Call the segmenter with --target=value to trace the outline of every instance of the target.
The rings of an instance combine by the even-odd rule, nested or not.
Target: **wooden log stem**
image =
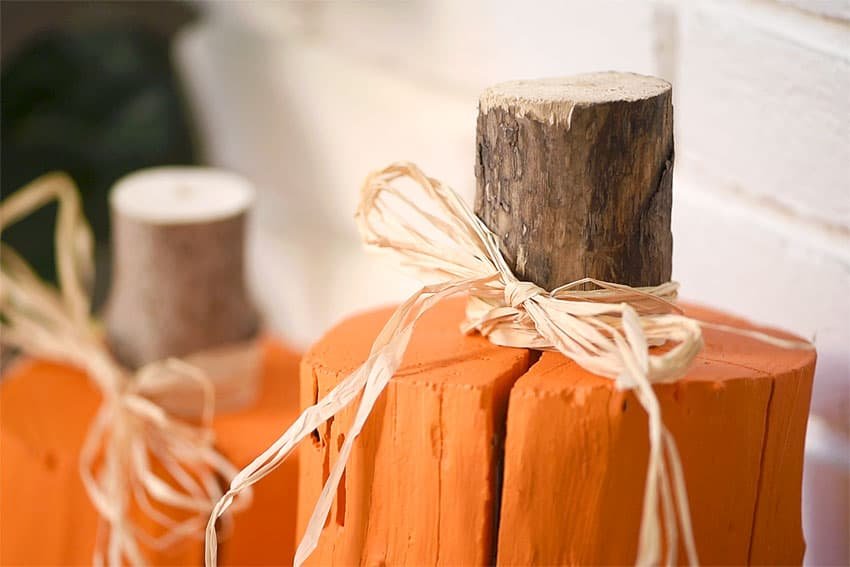
[[[233,174],[206,168],[167,167],[145,170],[129,175],[118,182],[111,193],[113,256],[113,282],[105,317],[109,342],[119,359],[132,368],[171,356],[183,356],[203,350],[246,340],[257,334],[258,317],[248,295],[244,273],[244,255],[246,214],[253,202],[253,189],[245,180]]]
[[[580,75],[568,78],[508,82],[487,89],[480,98],[477,128],[476,191],[475,212],[500,237],[503,251],[516,276],[548,289],[586,277],[637,286],[656,285],[669,280],[671,273],[672,239],[670,228],[673,156],[673,128],[671,86],[661,79],[628,73],[609,72]]]

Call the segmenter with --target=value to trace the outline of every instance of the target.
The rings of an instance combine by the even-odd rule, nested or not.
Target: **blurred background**
[[[403,299],[417,284],[361,250],[352,217],[361,181],[368,172],[400,159],[412,160],[471,199],[477,95],[492,82],[611,69],[659,75],[673,83],[677,143],[674,189],[674,278],[682,283],[682,296],[814,338],[819,356],[805,470],[804,513],[809,565],[850,564],[850,113],[850,0],[742,0],[734,2],[615,1],[543,2],[420,0],[405,2],[4,2],[0,4],[2,28],[2,156],[0,182],[4,196],[44,172],[66,169],[79,184],[99,240],[98,297],[103,297],[109,279],[107,190],[121,174],[151,165],[204,163],[236,170],[255,182],[260,200],[251,224],[250,280],[271,329],[304,347],[335,322],[354,311]],[[3,235],[52,277],[52,211],[47,211]]]

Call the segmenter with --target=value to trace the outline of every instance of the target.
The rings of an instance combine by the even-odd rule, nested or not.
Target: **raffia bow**
[[[639,565],[655,565],[663,559],[668,566],[676,562],[677,540],[681,536],[690,564],[698,564],[681,464],[673,437],[663,425],[659,403],[651,385],[680,379],[702,347],[701,327],[707,324],[683,316],[674,303],[679,285],[671,281],[654,287],[637,288],[586,278],[549,291],[514,277],[499,249],[498,240],[451,189],[409,163],[397,163],[370,175],[363,186],[356,218],[365,245],[390,253],[399,264],[418,273],[428,284],[399,306],[374,342],[368,359],[315,405],[308,408],[275,443],[234,478],[228,491],[216,506],[207,526],[206,563],[215,566],[217,549],[215,523],[237,495],[273,471],[308,434],[359,397],[358,409],[296,552],[294,564],[299,567],[315,549],[354,442],[378,398],[400,364],[417,320],[423,313],[448,296],[467,292],[470,297],[463,332],[477,331],[497,345],[559,351],[593,373],[616,381],[618,388],[633,390],[648,416],[650,449],[637,559]],[[780,340],[757,332],[733,330],[780,346],[810,348],[810,344]],[[407,191],[394,186],[402,178],[415,182]],[[664,352],[650,352],[650,346],[671,345]],[[590,283],[598,289],[585,290]]]
[[[11,195],[0,204],[0,231],[54,200],[59,203],[55,237],[58,290],[44,283],[15,251],[3,244],[0,259],[0,341],[31,356],[64,362],[85,370],[104,398],[84,441],[79,460],[80,472],[87,494],[103,520],[92,562],[99,565],[145,564],[144,547],[162,549],[189,535],[200,534],[213,503],[221,496],[220,478],[231,479],[237,469],[213,447],[212,416],[215,392],[213,385],[202,371],[175,358],[153,363],[133,372],[121,366],[111,355],[91,319],[88,288],[93,278],[93,238],[81,208],[78,194],[72,180],[63,174],[47,174]],[[176,391],[198,398],[188,405],[198,419],[178,418],[156,402]],[[156,526],[156,536],[136,524],[131,516],[132,503]],[[164,505],[179,513],[180,520],[162,511]]]

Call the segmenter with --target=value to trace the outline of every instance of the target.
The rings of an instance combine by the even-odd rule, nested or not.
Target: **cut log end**
[[[671,84],[661,78],[630,73],[609,71],[583,74],[569,77],[551,78],[535,80],[522,80],[500,83],[485,90],[479,99],[479,111],[484,114],[495,108],[513,112],[521,116],[529,116],[541,121],[568,120],[573,107],[579,105],[588,105],[618,102],[632,102],[651,99],[671,93]]]
[[[196,167],[160,167],[140,171],[126,176],[117,182],[110,194],[110,204],[115,212],[140,222],[152,224],[170,224],[203,223],[241,215],[249,209],[254,200],[254,190],[246,180],[234,174],[216,169]]]

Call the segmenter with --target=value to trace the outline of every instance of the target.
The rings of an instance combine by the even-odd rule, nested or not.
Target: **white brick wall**
[[[818,15],[849,21],[850,21],[850,0],[779,0],[784,3]]]
[[[252,232],[252,270],[255,289],[274,329],[305,345],[334,321],[356,309],[400,299],[417,285],[380,260],[366,257],[359,247],[351,218],[359,185],[367,171],[397,159],[411,159],[471,197],[476,98],[483,86],[502,80],[612,68],[660,75],[674,83],[677,148],[674,213],[674,276],[683,283],[683,296],[814,337],[820,354],[812,410],[824,418],[814,430],[834,433],[820,438],[806,467],[805,506],[809,564],[850,564],[849,476],[835,464],[848,448],[823,439],[850,435],[850,53],[850,0],[743,0],[736,2],[683,2],[665,1],[537,2],[421,0],[411,2],[342,3],[218,2],[210,4],[208,22],[186,34],[176,48],[212,161],[247,173],[259,185],[261,197]]]
[[[638,72],[655,73],[657,47],[654,32],[655,4],[617,0],[586,1],[538,0],[521,3],[474,0],[433,0],[407,3],[372,3],[365,9],[358,3],[322,3],[315,14],[314,32],[325,42],[346,51],[352,50],[365,59],[404,75],[475,97],[483,88],[508,77],[518,79],[614,68],[625,68]]]
[[[679,153],[703,164],[728,183],[789,209],[794,214],[850,231],[850,196],[847,181],[850,174],[850,75],[850,51],[847,24],[830,22],[769,5],[738,3],[733,5],[699,4],[681,11],[677,48],[676,85]]]
[[[471,196],[472,183],[470,159],[475,136],[467,126],[475,121],[476,103],[473,98],[459,98],[425,82],[413,82],[321,45],[234,33],[239,42],[235,47],[210,30],[201,29],[186,38],[182,57],[203,60],[205,65],[186,66],[194,76],[199,109],[207,126],[208,154],[213,160],[248,172],[272,201],[258,211],[273,228],[309,219],[309,224],[353,237],[352,217],[360,183],[370,170],[400,159],[411,159],[433,168],[439,166]],[[199,94],[215,90],[213,97]]]

